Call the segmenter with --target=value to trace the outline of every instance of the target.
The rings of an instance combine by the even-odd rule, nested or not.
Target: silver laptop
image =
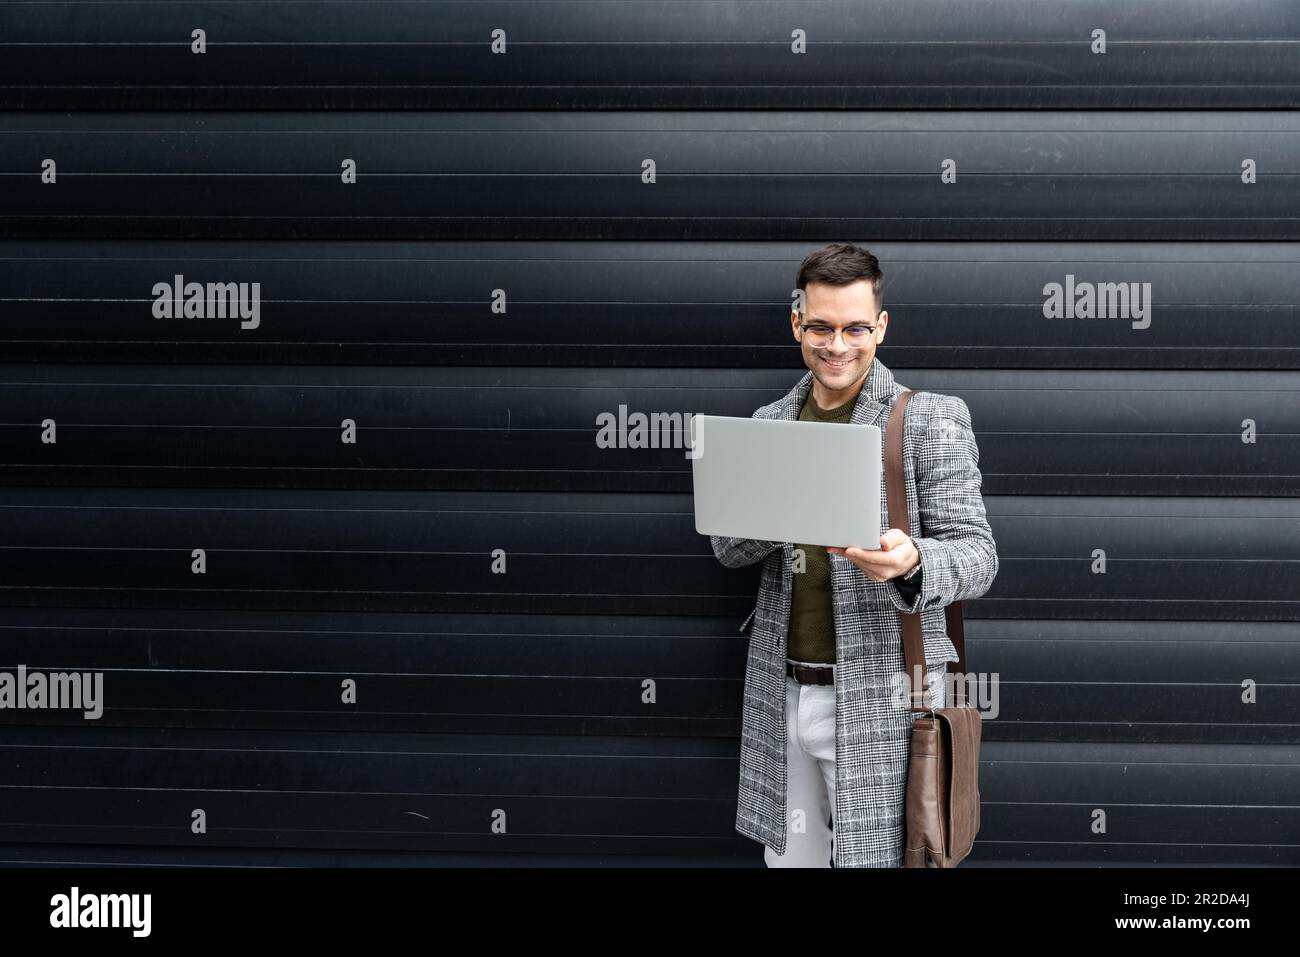
[[[701,534],[840,547],[851,545],[878,550],[881,531],[881,431],[877,426],[729,417],[695,414],[690,421],[696,531]]]

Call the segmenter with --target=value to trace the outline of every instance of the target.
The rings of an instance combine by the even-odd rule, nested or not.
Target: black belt
[[[834,685],[833,665],[813,666],[798,664],[787,660],[787,676],[794,677],[796,681],[802,684],[823,685]]]

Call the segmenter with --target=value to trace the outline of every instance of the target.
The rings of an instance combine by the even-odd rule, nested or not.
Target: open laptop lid
[[[879,548],[881,529],[881,432],[877,426],[697,415],[691,420],[694,497],[696,531],[702,534],[839,547]]]

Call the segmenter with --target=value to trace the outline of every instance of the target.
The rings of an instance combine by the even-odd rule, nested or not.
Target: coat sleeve
[[[711,536],[712,548],[717,559],[726,567],[737,568],[752,564],[762,559],[775,549],[781,547],[783,543],[759,540],[718,536]]]
[[[981,493],[981,476],[978,466],[979,455],[966,402],[957,396],[942,395],[921,439],[916,465],[916,489],[923,537],[913,537],[921,557],[921,589],[907,601],[895,586],[885,589],[892,603],[902,612],[911,613],[981,596],[991,585],[999,568],[996,545],[987,519]]]

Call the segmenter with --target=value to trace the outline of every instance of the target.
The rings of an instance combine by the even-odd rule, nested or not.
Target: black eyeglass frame
[[[879,322],[870,326],[861,322],[854,322],[838,329],[823,322],[810,323],[806,322],[801,322],[798,327],[806,334],[808,329],[813,326],[819,326],[832,331],[829,340],[823,345],[816,348],[823,348],[833,342],[836,334],[840,334],[848,345],[848,340],[843,331],[856,326],[862,326],[868,329],[868,334],[862,338],[864,342],[868,337],[874,334],[879,327]],[[880,313],[878,311],[877,320]]]

